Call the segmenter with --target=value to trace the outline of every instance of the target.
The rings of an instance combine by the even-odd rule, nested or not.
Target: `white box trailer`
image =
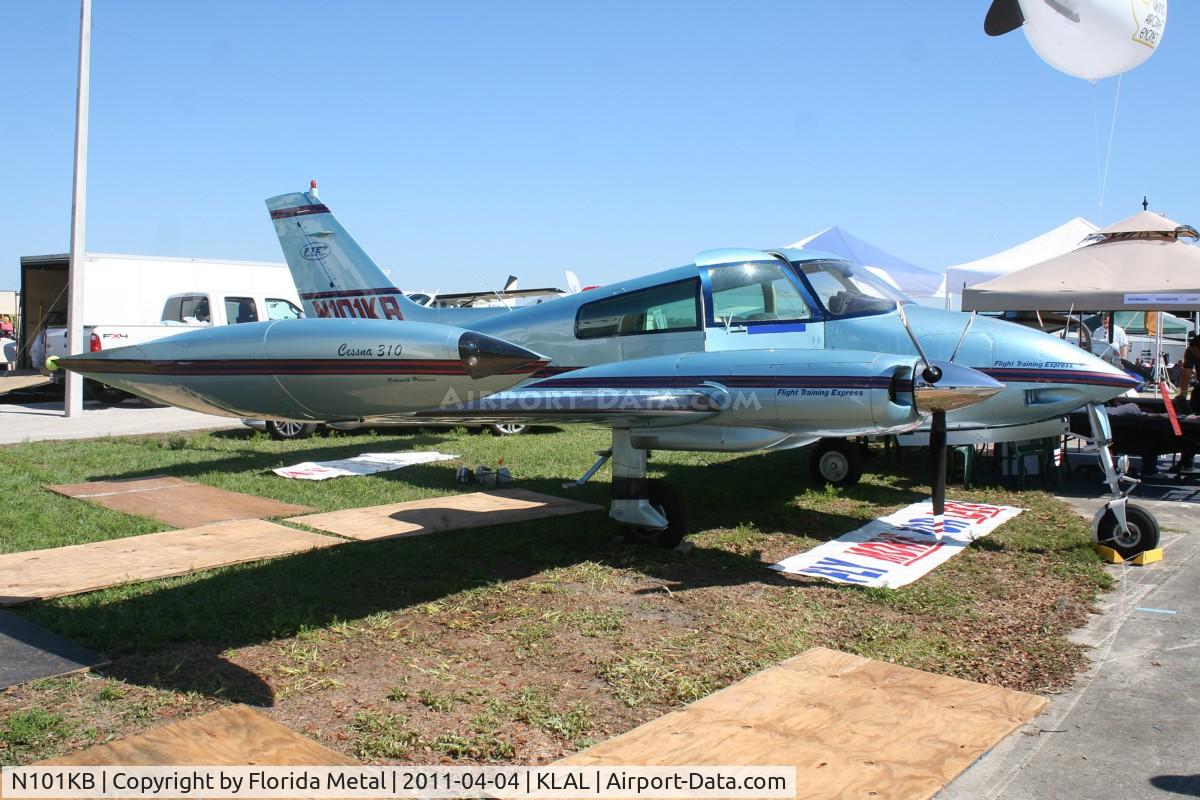
[[[82,324],[86,326],[153,324],[159,322],[166,297],[188,292],[206,292],[218,294],[281,297],[299,305],[300,301],[288,268],[284,263],[90,253],[83,260]],[[68,255],[60,254],[21,257],[21,322],[19,332],[21,366],[31,366],[30,346],[39,340],[45,328],[66,325],[66,311]]]

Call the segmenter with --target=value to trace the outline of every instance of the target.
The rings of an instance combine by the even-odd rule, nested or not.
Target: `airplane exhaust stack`
[[[474,380],[517,371],[528,373],[531,366],[548,364],[550,360],[519,346],[503,340],[472,331],[466,331],[459,337],[458,348],[460,359],[467,373]]]
[[[947,412],[973,405],[987,399],[1004,389],[1004,384],[974,369],[949,362],[931,361],[929,368],[914,375],[914,400],[917,411],[924,415],[939,412]],[[926,379],[933,376],[924,373],[940,373],[935,382]]]

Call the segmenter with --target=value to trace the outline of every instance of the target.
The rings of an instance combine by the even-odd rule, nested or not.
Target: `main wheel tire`
[[[1145,510],[1135,505],[1126,505],[1127,533],[1121,530],[1115,515],[1111,509],[1107,509],[1098,526],[1097,537],[1098,542],[1115,550],[1124,558],[1131,558],[1145,551],[1158,547],[1160,535],[1158,523],[1154,516]]]
[[[813,479],[820,484],[827,484],[841,487],[858,484],[863,471],[863,462],[861,450],[857,444],[846,439],[832,438],[822,438],[816,445],[811,455],[810,468]]]
[[[681,497],[672,485],[664,481],[656,479],[649,481],[649,503],[667,519],[668,527],[662,530],[653,530],[628,526],[623,526],[623,533],[627,540],[639,544],[650,544],[665,549],[670,549],[679,545],[688,534],[686,509]]]
[[[110,406],[119,404],[125,400],[133,396],[129,393],[94,380],[88,380],[86,385],[87,395],[91,400]]]
[[[527,429],[529,425],[518,423],[494,423],[487,426],[490,432],[496,436],[513,436],[523,434]]]
[[[268,420],[265,424],[268,433],[272,439],[281,440],[297,440],[306,439],[312,436],[318,427],[316,423],[303,423],[291,421],[284,421]]]

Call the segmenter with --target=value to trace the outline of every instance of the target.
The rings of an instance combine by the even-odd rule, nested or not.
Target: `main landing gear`
[[[856,442],[842,438],[822,438],[816,443],[810,456],[810,471],[815,482],[839,487],[856,485],[860,480],[863,472],[863,460],[862,447]]]
[[[1157,520],[1148,510],[1127,502],[1128,492],[1120,488],[1121,480],[1135,485],[1140,482],[1126,476],[1123,458],[1120,470],[1114,461],[1111,450],[1112,439],[1111,428],[1105,407],[1090,403],[1087,407],[1092,436],[1088,441],[1098,454],[1112,498],[1093,517],[1092,528],[1093,541],[1116,550],[1122,557],[1129,558],[1158,546],[1160,533]]]
[[[625,537],[632,542],[655,545],[666,549],[675,548],[688,534],[685,506],[678,492],[667,482],[647,477],[648,451],[633,446],[629,429],[613,429],[613,445],[611,449],[597,452],[598,459],[579,480],[564,484],[564,488],[580,487],[593,477],[607,461],[612,461],[612,499],[609,516],[619,524]]]

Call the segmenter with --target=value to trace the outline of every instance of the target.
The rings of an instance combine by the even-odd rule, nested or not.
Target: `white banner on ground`
[[[288,478],[310,480],[323,480],[336,477],[371,474],[398,469],[407,466],[456,459],[460,456],[436,452],[403,452],[399,453],[367,453],[348,459],[320,462],[305,462],[292,466],[274,469],[275,474]]]
[[[1014,507],[950,501],[945,502],[944,533],[939,541],[933,533],[932,501],[923,501],[873,521],[836,539],[772,565],[772,569],[791,574],[826,578],[832,581],[871,587],[896,588],[912,582],[959,553],[973,540],[986,535],[1023,511]]]

